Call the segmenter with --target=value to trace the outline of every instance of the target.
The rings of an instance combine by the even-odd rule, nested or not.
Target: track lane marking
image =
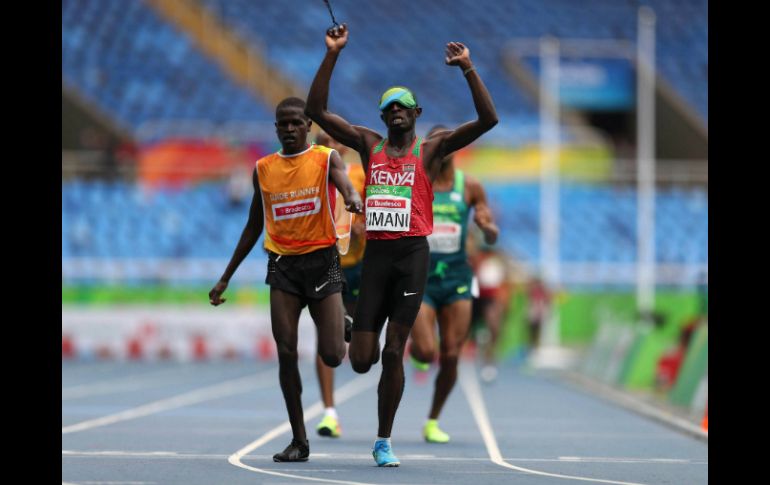
[[[363,482],[359,482],[312,477],[272,471],[246,465],[241,460],[244,456],[277,437],[291,430],[291,423],[287,420],[280,425],[270,430],[257,439],[245,446],[228,457],[228,462],[233,465],[254,472],[287,478],[347,485],[376,485]],[[335,405],[340,404],[369,388],[373,387],[378,383],[378,379],[371,372],[352,379],[334,392]],[[323,412],[324,408],[322,401],[318,401],[304,412],[304,421],[307,422],[319,415]]]
[[[511,465],[504,460],[501,454],[490,422],[477,378],[474,365],[466,362],[461,365],[460,383],[485,444],[491,461],[499,466],[531,474],[574,480],[623,485],[645,485],[640,483],[609,480],[551,473]]]
[[[142,389],[142,387],[162,384],[164,377],[167,378],[167,374],[179,374],[183,367],[179,366],[173,368],[169,368],[129,375],[123,377],[108,379],[104,379],[93,382],[79,384],[62,388],[61,396],[62,400],[73,399],[98,395],[108,394],[112,392],[119,392]],[[181,374],[188,375],[187,371]]]
[[[78,432],[145,416],[189,405],[247,392],[257,389],[271,386],[275,384],[267,380],[268,376],[274,377],[278,368],[272,368],[264,371],[191,391],[175,396],[150,403],[113,414],[62,427],[62,434]]]
[[[92,451],[62,450],[62,456],[67,457],[82,457],[95,458],[99,457],[112,458],[146,458],[169,459],[208,459],[219,460],[229,458],[229,454],[216,454],[184,453],[169,451],[122,451],[114,450]],[[685,459],[657,458],[594,457],[572,457],[566,456],[555,458],[502,458],[506,461],[512,462],[593,463],[611,464],[616,463],[627,464],[631,463],[640,464],[646,464],[707,465],[708,461]],[[421,454],[405,454],[400,455],[403,459],[411,461],[444,461],[455,462],[459,461],[476,462],[489,461],[489,457],[449,457]],[[313,460],[354,460],[369,461],[369,457],[361,454],[343,453],[312,453]],[[263,455],[249,455],[253,459],[271,459],[272,453]],[[460,473],[456,471],[452,473]]]

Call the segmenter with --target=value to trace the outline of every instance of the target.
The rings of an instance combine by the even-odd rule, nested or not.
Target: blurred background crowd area
[[[439,123],[452,127],[476,117],[463,75],[443,63],[445,42],[463,41],[494,100],[500,121],[493,130],[455,156],[457,166],[482,180],[502,234],[495,250],[505,256],[510,307],[498,350],[501,356],[516,356],[527,344],[525,319],[532,281],[542,274],[543,111],[540,92],[544,38],[558,41],[559,76],[558,173],[558,282],[549,282],[560,326],[557,342],[594,348],[595,373],[610,372],[596,347],[599,337],[626,342],[627,354],[642,352],[649,362],[635,371],[632,363],[617,363],[609,380],[649,387],[674,384],[660,364],[707,315],[708,225],[708,9],[707,0],[457,0],[448,4],[439,0],[333,0],[334,16],[349,25],[350,39],[333,73],[328,107],[352,123],[385,131],[376,106],[380,94],[390,85],[406,85],[414,91],[424,111],[416,126],[420,136]],[[333,24],[323,0],[63,0],[62,9],[62,308],[96,305],[207,305],[207,291],[224,269],[243,228],[252,194],[251,173],[256,159],[280,148],[273,127],[275,104],[289,94],[304,98],[325,51],[324,30]],[[654,222],[655,298],[653,311],[641,316],[635,291],[638,267],[638,25],[641,6],[654,12]],[[265,261],[255,250],[240,268],[231,284],[231,302],[266,308]],[[632,337],[602,328],[607,325],[631,329]]]

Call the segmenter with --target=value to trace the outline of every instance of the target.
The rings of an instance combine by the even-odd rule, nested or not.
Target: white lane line
[[[472,411],[474,418],[481,433],[491,461],[496,464],[503,467],[532,474],[566,479],[623,485],[644,485],[638,483],[608,480],[551,473],[515,466],[504,461],[500,452],[486,409],[479,384],[477,379],[474,364],[466,362],[462,364],[462,371],[460,375],[460,382]]]
[[[83,456],[94,457],[98,456],[119,457],[140,457],[144,458],[157,457],[217,457],[228,456],[226,455],[204,455],[184,454],[175,452],[159,451],[132,452],[128,451],[111,451],[107,450],[101,451],[84,451],[62,450],[62,455],[69,456]]]
[[[256,440],[237,451],[228,458],[228,462],[235,466],[259,473],[288,478],[349,485],[375,485],[359,482],[320,478],[277,472],[250,466],[244,464],[240,461],[244,456],[282,434],[290,431],[291,427],[288,420],[269,431]],[[367,389],[377,385],[378,379],[374,371],[360,376],[347,383],[334,392],[335,405],[339,405],[344,402]],[[304,412],[304,421],[307,422],[322,413],[324,409],[322,401],[318,401]]]
[[[666,463],[685,464],[698,463],[705,464],[705,461],[696,461],[685,459],[655,458],[641,458],[619,457],[579,457],[565,456],[563,457],[559,457],[556,461],[590,463]]]
[[[164,381],[160,377],[170,374],[179,374],[180,367],[170,369],[162,369],[155,371],[143,373],[136,375],[130,375],[120,378],[103,380],[67,387],[63,387],[61,394],[62,400],[73,399],[97,395],[109,394],[113,392],[118,392],[136,390],[146,386],[155,384],[159,385]]]
[[[664,458],[589,457],[575,457],[566,456],[555,458],[502,458],[508,462],[546,462],[559,463],[569,462],[592,463],[652,464],[707,465],[708,461],[700,460]],[[90,451],[62,450],[62,456],[67,457],[75,457],[94,458],[98,457],[115,458],[129,458],[188,459],[206,459],[219,460],[231,456],[226,454],[206,454],[184,453],[165,451]],[[399,456],[408,461],[453,461],[484,462],[489,461],[488,457],[471,458],[467,457],[441,457],[433,455],[419,454],[405,454]],[[356,460],[367,461],[371,459],[367,455],[347,453],[313,453],[312,460],[328,460],[341,461]],[[271,459],[273,454],[249,455],[253,459]]]
[[[62,434],[72,433],[107,425],[193,404],[238,394],[273,385],[277,372],[277,368],[272,368],[259,373],[227,381],[150,403],[114,414],[62,427]]]
[[[156,484],[157,482],[131,481],[83,481],[76,483],[70,482],[66,482],[62,481],[62,485],[118,485],[145,485]]]

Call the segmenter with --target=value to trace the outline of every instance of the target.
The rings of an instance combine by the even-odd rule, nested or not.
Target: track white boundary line
[[[80,384],[62,388],[61,393],[61,399],[66,400],[116,392],[135,390],[162,382],[161,377],[167,374],[179,373],[181,367],[163,369],[131,375],[120,378],[107,379],[89,383]]]
[[[256,374],[234,379],[150,403],[110,415],[62,427],[62,434],[73,433],[132,419],[176,408],[233,395],[247,392],[272,385],[272,382],[265,380],[268,376],[274,377],[278,368],[272,368]]]
[[[538,475],[574,480],[623,485],[645,485],[639,483],[618,481],[550,473],[516,466],[508,463],[502,457],[486,410],[481,391],[476,375],[475,366],[471,363],[463,363],[460,378],[461,385],[487,449],[491,461],[500,466],[527,473]]]
[[[656,458],[590,457],[573,457],[565,456],[556,458],[504,458],[505,461],[510,462],[593,463],[614,464],[640,464],[645,465],[654,463],[661,464],[686,465],[707,465],[708,461],[683,459]],[[219,460],[229,458],[228,454],[214,454],[184,453],[165,451],[90,451],[62,450],[62,456],[67,457],[76,457],[135,458],[180,459],[206,459]],[[433,455],[417,454],[403,454],[402,458],[409,461],[449,461],[484,462],[489,461],[488,457],[471,458],[461,457],[441,457]],[[313,453],[313,460],[359,460],[363,461],[370,460],[369,456],[359,454],[347,453]],[[252,458],[271,459],[272,454],[251,455]]]
[[[276,472],[246,465],[241,462],[241,458],[251,452],[275,438],[291,430],[289,420],[270,430],[257,439],[234,453],[228,458],[228,462],[235,466],[259,473],[294,479],[349,485],[376,485],[363,482],[358,482],[320,478]],[[360,376],[350,381],[334,392],[335,403],[340,404],[378,383],[378,379],[371,373]],[[323,402],[319,401],[304,411],[304,421],[307,422],[324,412]]]

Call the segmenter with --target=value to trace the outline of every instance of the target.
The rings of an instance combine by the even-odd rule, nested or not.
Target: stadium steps
[[[194,0],[148,0],[147,4],[170,23],[188,34],[197,44],[203,53],[219,63],[232,79],[244,86],[266,101],[268,105],[275,105],[287,96],[303,96],[306,90],[299,87],[287,76],[268,63],[264,54],[258,47],[245,41],[235,32],[222,22],[209,10]]]

